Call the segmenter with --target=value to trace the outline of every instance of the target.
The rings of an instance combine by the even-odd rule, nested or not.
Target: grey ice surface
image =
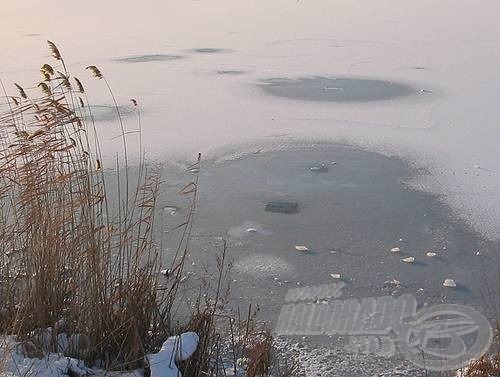
[[[162,61],[168,61],[180,59],[183,57],[179,55],[163,54],[148,54],[144,55],[139,55],[123,57],[116,60],[124,63],[142,63]]]
[[[419,309],[426,305],[445,303],[458,303],[474,306],[491,319],[491,290],[495,289],[498,260],[495,253],[498,245],[484,239],[453,217],[449,209],[435,196],[408,188],[406,182],[415,174],[402,160],[338,145],[327,145],[294,151],[260,153],[232,161],[217,163],[208,160],[201,165],[199,185],[199,198],[186,272],[190,277],[183,283],[186,291],[198,292],[198,287],[205,285],[202,277],[213,284],[216,280],[215,258],[220,252],[222,237],[228,242],[227,260],[233,263],[229,304],[245,311],[249,303],[260,307],[260,318],[269,322],[272,328],[276,321],[288,290],[292,288],[333,283],[331,273],[340,273],[345,284],[340,299],[374,297],[409,293],[416,297]],[[313,336],[302,339],[287,339],[291,344],[302,343],[304,350],[289,350],[300,354],[307,351],[309,355],[323,351],[328,364],[343,376],[370,376],[400,368],[402,377],[420,375],[406,360],[344,355],[331,347],[341,340],[324,336]],[[180,174],[176,169],[166,169],[165,177],[172,185],[166,192],[161,204],[179,206],[179,213],[166,219],[172,228],[186,213],[187,200],[174,194],[183,184],[194,177],[191,173]],[[300,212],[292,214],[265,212],[265,204],[269,201],[299,202]],[[318,163],[329,164],[329,171],[320,174],[310,171],[310,165]],[[456,289],[443,288],[444,278],[453,278],[458,284]],[[415,263],[402,263],[401,259],[410,256],[415,257]],[[306,246],[310,251],[303,252],[295,250],[296,245]],[[174,247],[175,233],[171,233],[169,242]],[[436,252],[436,257],[425,256],[428,251]],[[400,253],[389,252],[394,247],[400,247]]]
[[[229,52],[229,50],[218,48],[204,47],[206,48],[196,48],[189,51],[202,54],[212,54]]]
[[[119,116],[123,118],[129,116],[134,113],[134,107],[131,105],[119,105],[118,109],[112,105],[90,105],[79,109],[86,120],[102,121],[106,122],[117,121],[119,118]]]
[[[372,79],[367,79],[340,77],[331,77],[311,76],[313,77],[289,78],[271,78],[263,80],[260,86],[265,92],[271,95],[290,99],[310,101],[345,102],[363,102],[387,100],[408,96],[417,93],[414,89],[407,85],[399,83]]]

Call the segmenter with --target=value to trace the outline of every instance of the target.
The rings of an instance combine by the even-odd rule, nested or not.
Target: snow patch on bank
[[[158,353],[152,354],[146,356],[151,370],[151,377],[183,377],[177,366],[176,362],[188,359],[197,349],[199,338],[197,334],[193,332],[187,332],[177,336],[172,336],[167,339]]]
[[[60,353],[49,353],[40,358],[32,358],[26,357],[22,344],[18,343],[11,337],[5,337],[0,344],[0,376],[5,377],[17,377],[34,376],[39,377],[86,376],[92,375],[99,376],[113,376],[120,377],[143,376],[143,371],[139,370],[120,373],[112,373],[102,370],[87,368],[83,361],[68,357]],[[177,336],[172,336],[167,339],[158,353],[146,355],[146,359],[149,364],[151,372],[151,377],[182,377],[176,363],[187,359],[197,350],[199,338],[195,332],[187,332]]]

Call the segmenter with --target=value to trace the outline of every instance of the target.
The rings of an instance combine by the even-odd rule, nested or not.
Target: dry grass
[[[160,254],[153,239],[156,202],[160,183],[159,169],[141,164],[140,178],[135,186],[129,182],[126,149],[123,157],[116,162],[114,173],[119,183],[115,193],[107,190],[105,167],[101,156],[95,124],[82,116],[82,106],[89,107],[83,84],[78,78],[72,78],[57,47],[48,42],[57,66],[43,64],[41,71],[44,81],[29,89],[15,83],[17,94],[10,97],[4,87],[4,101],[0,106],[0,332],[18,337],[33,354],[59,350],[60,333],[72,337],[65,353],[111,369],[128,369],[142,366],[144,353],[152,350],[170,334],[170,308],[173,304],[187,246],[185,236],[171,270],[176,272],[167,280],[159,274]],[[91,71],[97,78],[105,78],[96,66]],[[190,216],[182,227],[189,230],[192,220]],[[191,196],[196,196],[196,183],[192,182]],[[126,146],[125,133],[122,126],[122,139]],[[110,197],[116,198],[112,208]]]
[[[162,256],[154,236],[155,216],[160,184],[159,168],[147,165],[141,155],[137,182],[133,184],[129,178],[126,134],[119,107],[104,73],[95,66],[86,67],[95,78],[103,80],[114,102],[120,125],[123,151],[111,168],[104,163],[93,116],[85,116],[91,109],[82,81],[68,72],[63,56],[55,44],[47,41],[55,64],[43,64],[40,70],[43,81],[29,88],[15,84],[16,93],[10,96],[1,81],[4,97],[0,105],[0,335],[14,335],[28,357],[40,357],[49,352],[59,352],[85,361],[87,365],[103,367],[109,370],[126,370],[145,367],[144,355],[158,350],[167,337],[184,330],[194,330],[200,335],[200,344],[194,356],[182,365],[184,376],[224,376],[227,362],[237,365],[243,360],[250,376],[265,376],[273,368],[275,376],[292,376],[291,369],[275,367],[272,363],[272,338],[269,333],[256,327],[256,311],[250,307],[245,315],[238,312],[231,316],[225,309],[230,269],[226,259],[226,245],[217,261],[218,273],[217,283],[210,295],[200,293],[197,306],[190,319],[173,318],[185,261],[188,251],[198,187],[198,176],[181,190],[179,194],[191,197],[187,216],[178,227],[182,235],[166,277],[160,273]],[[136,100],[132,100],[140,129],[140,111]],[[199,170],[200,154],[195,164],[188,168]]]
[[[465,374],[466,377],[496,377],[500,376],[500,355],[495,355],[497,356],[491,357],[483,356],[469,365]]]
[[[490,350],[490,354],[487,354],[472,362],[468,365],[464,374],[464,377],[500,377],[500,326],[496,326],[495,335],[492,346]]]

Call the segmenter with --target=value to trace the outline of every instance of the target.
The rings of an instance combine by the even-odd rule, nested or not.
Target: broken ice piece
[[[258,232],[257,229],[253,228],[248,228],[246,231],[249,233],[256,233]]]
[[[437,254],[434,252],[428,252],[427,251],[426,256],[431,257],[435,257]]]
[[[339,273],[333,273],[329,275],[334,279],[341,279],[341,274]]]
[[[326,164],[322,163],[321,164],[315,165],[309,167],[309,170],[313,172],[327,172],[328,170],[328,168]]]
[[[413,263],[415,262],[415,258],[410,256],[411,257],[407,257],[400,260],[403,262],[408,263]]]
[[[448,278],[444,280],[443,285],[445,287],[452,288],[456,288],[457,285],[456,284],[454,280],[449,278]]]
[[[168,276],[170,272],[168,269],[164,269],[160,271],[161,274],[165,276]]]
[[[174,206],[166,206],[163,208],[166,213],[172,216],[175,216],[178,210],[178,208]]]
[[[265,210],[269,212],[284,213],[294,213],[298,212],[298,203],[296,202],[288,202],[276,201],[274,202],[268,202],[265,206]]]
[[[401,238],[400,237],[399,242],[404,242],[403,238]]]
[[[309,251],[309,248],[305,246],[296,245],[295,248],[298,251],[305,252]]]
[[[399,247],[393,247],[395,248],[391,248],[390,251],[394,253],[397,253],[401,251]]]

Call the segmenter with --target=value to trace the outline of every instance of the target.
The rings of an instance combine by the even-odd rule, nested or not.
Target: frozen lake
[[[203,275],[202,265],[213,271],[213,262],[221,250],[221,236],[228,241],[228,260],[232,262],[235,282],[232,288],[233,301],[244,307],[249,303],[258,304],[265,296],[262,311],[270,320],[275,320],[288,289],[303,285],[319,285],[334,282],[330,274],[339,273],[346,284],[344,296],[357,298],[410,293],[419,298],[419,304],[435,304],[445,301],[482,306],[488,290],[495,287],[497,243],[487,241],[452,216],[450,209],[435,196],[411,188],[410,183],[417,172],[396,158],[338,145],[291,143],[282,149],[269,152],[256,151],[244,156],[229,155],[225,158],[204,162],[200,174],[200,189],[193,236],[192,251],[188,260],[196,266],[186,268]],[[186,197],[177,194],[189,179],[190,174],[171,166],[163,172],[169,184],[159,201],[165,209],[163,216],[167,229],[172,229],[186,216],[187,206]],[[266,204],[271,202],[298,203],[298,210],[290,213],[266,212]],[[174,250],[179,232],[171,232],[166,237],[166,244]],[[444,278],[454,278],[458,289],[443,288]],[[415,257],[415,263],[403,263],[402,258]],[[296,244],[310,249],[304,253],[295,249]],[[396,253],[389,251],[396,246],[401,250]],[[314,171],[317,166],[325,167],[323,171]],[[428,257],[430,251],[436,255]]]
[[[194,228],[180,292],[195,301],[200,287],[217,285],[218,273],[214,261],[221,255],[223,238],[228,242],[226,261],[231,264],[228,307],[245,311],[249,304],[260,309],[259,317],[274,327],[289,289],[343,282],[340,299],[361,299],[367,297],[414,295],[419,309],[444,302],[474,306],[490,318],[494,318],[493,307],[499,303],[495,297],[498,269],[498,243],[488,241],[452,216],[450,209],[435,196],[412,188],[409,184],[418,172],[398,159],[353,148],[327,144],[290,143],[269,153],[258,149],[245,155],[229,154],[223,158],[203,162],[201,170],[199,197]],[[309,355],[304,364],[329,376],[373,376],[388,370],[401,370],[401,376],[425,376],[400,357],[351,356],[342,351],[347,342],[343,336],[286,337],[285,349],[289,352],[298,341],[301,345],[294,357]],[[173,166],[163,172],[169,184],[160,199],[160,206],[164,208],[162,221],[170,231],[166,236],[165,246],[170,250],[164,257],[167,266],[181,232],[173,230],[184,219],[187,212],[187,198],[176,194],[192,176]],[[297,209],[286,213],[266,211],[266,203],[298,203]],[[444,279],[454,279],[457,285],[454,289],[443,287]],[[414,257],[411,263],[404,261]]]
[[[95,63],[105,72],[122,106],[128,105],[130,97],[137,99],[143,110],[144,141],[151,156],[191,156],[198,152],[215,153],[218,148],[241,142],[258,143],[272,136],[287,134],[291,137],[328,139],[400,156],[426,169],[429,174],[418,182],[421,188],[440,195],[460,215],[485,235],[497,239],[500,235],[499,162],[500,157],[497,102],[500,95],[499,3],[493,0],[471,1],[402,1],[366,2],[345,0],[308,2],[287,0],[235,2],[231,1],[144,1],[139,5],[132,1],[88,1],[70,6],[62,0],[36,1],[27,3],[7,2],[1,6],[0,21],[2,36],[0,55],[0,76],[12,93],[11,81],[27,85],[39,79],[38,68],[48,55],[44,40],[51,39],[57,43],[75,75],[85,78],[91,100],[99,107],[111,103],[100,82],[92,81],[82,67]],[[417,95],[399,96],[393,91],[387,100],[358,102],[355,95],[339,102],[299,100],[313,94],[280,89],[280,98],[263,93],[259,86],[263,81],[279,77],[292,80],[319,77],[343,77],[398,84],[416,91]],[[105,138],[111,139],[119,133],[115,127],[106,125],[101,128]],[[119,147],[119,140],[113,139],[106,150],[111,154]],[[328,90],[328,96],[342,96],[340,91]],[[136,121],[128,120],[127,128],[136,129]]]
[[[0,6],[0,77],[10,94],[15,94],[14,81],[28,88],[40,80],[39,67],[50,60],[45,40],[54,40],[65,57],[71,72],[83,80],[98,120],[105,154],[111,159],[121,148],[119,127],[103,82],[92,79],[84,67],[94,63],[104,72],[117,97],[128,133],[129,151],[138,156],[138,120],[130,101],[134,97],[140,104],[144,146],[151,159],[173,162],[193,161],[199,151],[204,155],[194,246],[203,262],[210,263],[221,236],[228,238],[236,275],[231,298],[233,303],[257,302],[265,298],[264,318],[275,319],[285,293],[291,286],[328,283],[332,272],[346,277],[345,295],[356,298],[393,292],[416,294],[420,303],[459,302],[481,305],[482,279],[500,269],[497,244],[500,239],[500,119],[498,112],[500,93],[500,3],[496,0],[404,1],[319,0],[315,1],[265,0],[243,1],[129,0],[87,1],[69,5],[63,0],[35,0],[28,2],[6,2]],[[187,177],[171,166],[165,171],[170,195],[162,204],[183,210],[185,204],[173,193]],[[264,212],[266,201],[298,201],[300,210],[295,215]],[[458,281],[458,290],[442,290],[442,280],[449,275]],[[293,245],[308,245],[310,253],[297,252]],[[327,172],[311,172],[310,167],[328,165]],[[400,259],[414,255],[417,263],[407,264]],[[402,254],[396,257],[387,250],[399,246]],[[437,252],[437,258],[425,257],[428,251]]]

